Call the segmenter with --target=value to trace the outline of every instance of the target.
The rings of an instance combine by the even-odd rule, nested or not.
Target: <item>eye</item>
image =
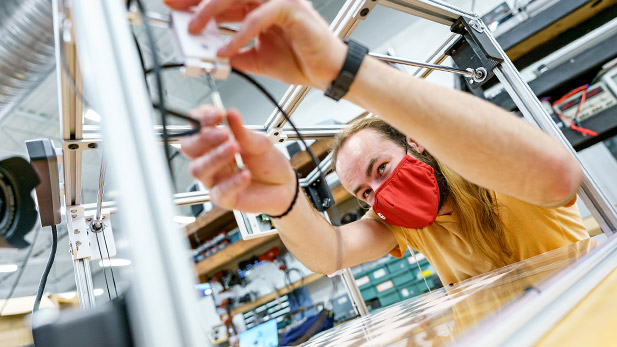
[[[381,164],[378,168],[378,174],[381,175],[384,173],[386,167],[386,163]]]
[[[369,196],[372,191],[372,189],[368,189],[366,190],[362,193],[362,197],[365,199],[368,199]]]

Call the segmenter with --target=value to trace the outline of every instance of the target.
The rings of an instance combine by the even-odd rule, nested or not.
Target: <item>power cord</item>
[[[57,230],[55,225],[51,225],[52,235],[52,248],[50,253],[49,258],[40,281],[33,309],[33,313],[38,311],[43,294],[47,281],[48,276],[51,269],[53,265],[57,248],[57,242],[58,244],[57,235]]]
[[[26,266],[31,255],[33,251],[35,242],[41,229],[36,229],[35,233],[29,249],[25,257],[22,262],[21,267],[7,297],[6,298],[2,307],[0,310],[0,317],[2,314],[13,294],[24,272]]]

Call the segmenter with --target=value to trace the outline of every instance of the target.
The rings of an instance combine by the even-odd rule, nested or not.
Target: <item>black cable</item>
[[[152,29],[148,20],[145,8],[143,4],[142,0],[135,0],[139,11],[142,18],[144,18],[143,23],[147,38],[152,52],[153,70],[155,75],[158,98],[158,109],[161,115],[161,119],[163,130],[163,138],[165,155],[168,165],[172,180],[174,180],[173,167],[170,160],[169,139],[167,129],[167,120],[166,122],[167,112],[165,106],[165,102],[163,84],[161,73],[161,67],[156,52],[157,50]]]
[[[108,246],[107,244],[105,235],[103,233],[103,237],[106,251],[107,255],[107,258],[109,262],[111,273],[113,285],[116,297],[117,298],[118,298],[118,294],[116,285],[115,278],[113,270],[113,266],[111,265],[111,261],[110,259]],[[97,243],[98,241],[98,236],[97,238]]]
[[[101,261],[102,266],[103,264],[103,269],[105,282],[107,289],[108,296],[110,301],[112,300],[111,295],[110,288],[109,290],[108,280],[106,275],[104,259],[102,254],[99,240],[99,236],[100,232],[98,232],[97,234],[96,232],[96,237],[98,249]],[[111,264],[109,264],[110,266],[111,268]]]
[[[6,298],[2,307],[0,310],[0,316],[1,316],[9,301],[12,297],[21,277],[23,274],[28,261],[33,251],[35,242],[39,233],[40,233],[40,229],[35,231],[35,234],[32,241],[29,249],[25,257],[22,262],[21,267],[7,297]]]
[[[50,253],[49,258],[40,281],[33,309],[33,313],[38,311],[43,294],[47,281],[48,276],[52,266],[54,262],[58,242],[57,237],[57,230],[55,225],[51,225],[52,237],[52,242],[51,246],[52,248]]]
[[[331,191],[327,183],[324,175],[320,167],[320,161],[306,143],[304,138],[288,115],[278,103],[274,97],[258,82],[250,76],[245,73],[234,68],[231,71],[242,77],[257,88],[259,90],[271,101],[292,127],[314,162],[319,173],[323,187],[327,194],[330,201],[331,215],[332,219],[331,224],[338,227],[340,224],[337,211]]]

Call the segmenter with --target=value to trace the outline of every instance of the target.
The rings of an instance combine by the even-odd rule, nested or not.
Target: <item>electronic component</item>
[[[553,105],[555,112],[571,119],[575,118],[580,121],[593,116],[603,110],[617,104],[617,98],[609,92],[607,87],[603,82],[599,82],[590,86],[585,89],[581,90],[565,99],[557,102]]]
[[[188,31],[188,26],[193,14],[192,12],[180,11],[176,11],[172,10],[170,16],[170,25],[175,46],[178,53],[185,65],[185,75],[192,77],[196,77],[205,73],[211,74],[216,79],[227,79],[231,71],[228,59],[220,58],[217,55],[218,50],[225,44],[214,19],[210,21],[202,32],[198,35],[191,35]]]
[[[617,63],[616,61],[616,66],[609,70],[604,73],[602,77],[602,81],[608,88],[613,94],[616,98],[617,96]]]

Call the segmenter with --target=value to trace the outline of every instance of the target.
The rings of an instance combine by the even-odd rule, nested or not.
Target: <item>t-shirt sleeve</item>
[[[376,220],[380,222],[387,227],[393,234],[397,242],[397,244],[389,253],[393,256],[401,259],[407,250],[407,242],[403,234],[403,228],[397,226],[391,225],[383,221],[371,208],[361,219],[371,219]],[[417,249],[412,243],[410,247]],[[408,240],[411,244],[412,240]]]

